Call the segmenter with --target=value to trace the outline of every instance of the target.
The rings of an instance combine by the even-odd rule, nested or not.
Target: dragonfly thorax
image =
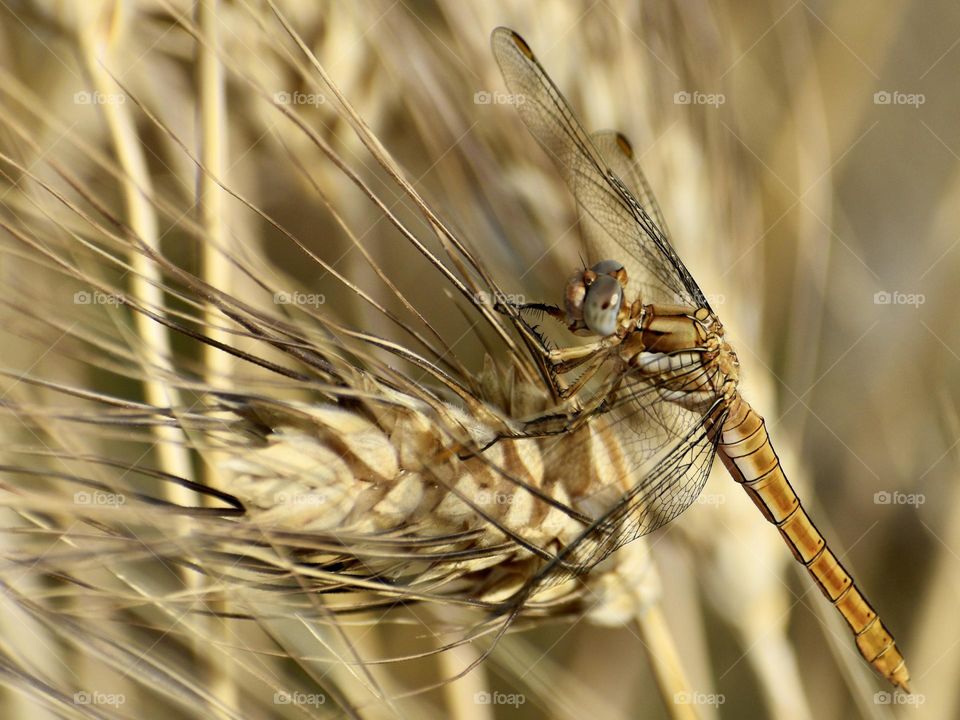
[[[638,372],[670,395],[674,401],[692,408],[704,403],[708,405],[720,395],[730,400],[735,396],[739,377],[739,362],[734,351],[724,338],[724,328],[710,308],[683,305],[643,304],[641,297],[631,301],[626,297],[627,273],[622,263],[612,260],[604,260],[587,269],[579,270],[568,280],[565,290],[565,306],[568,329],[574,334],[600,337],[592,348],[602,357],[618,357],[621,368]],[[555,366],[561,373],[580,365],[580,361],[568,362],[574,357],[584,358],[583,348],[564,358]]]
[[[736,395],[739,378],[739,361],[733,349],[724,337],[724,328],[716,316],[706,307],[696,308],[668,305],[644,305],[640,313],[635,328],[620,344],[621,359],[660,387],[670,391],[673,400],[691,408],[702,403],[709,404],[720,395],[729,401]]]

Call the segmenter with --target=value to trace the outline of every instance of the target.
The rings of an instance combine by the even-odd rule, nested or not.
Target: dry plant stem
[[[444,686],[443,691],[446,702],[446,710],[451,720],[494,720],[493,705],[480,704],[476,700],[476,694],[489,690],[485,665],[481,665],[469,674]],[[449,651],[441,653],[438,658],[443,675],[452,677],[458,674],[463,668],[475,662],[479,655],[477,649],[470,645],[462,645]]]
[[[158,219],[148,198],[152,193],[152,184],[129,103],[106,103],[102,107],[121,168],[124,172],[123,193],[130,229],[148,246],[159,251]],[[147,376],[153,376],[144,382],[144,394],[148,404],[157,407],[182,407],[179,391],[158,379],[159,374],[149,372],[153,366],[173,372],[171,344],[167,329],[143,313],[133,313],[135,332],[142,345],[138,350]],[[86,65],[97,91],[106,96],[116,92],[116,86],[108,70],[112,34],[110,30],[116,27],[119,10],[114,9],[110,24],[92,14],[80,28],[80,43]],[[162,471],[187,480],[194,480],[189,449],[189,440],[181,427],[157,425],[153,429],[158,466]],[[129,261],[134,270],[130,282],[130,294],[138,301],[162,314],[164,309],[163,279],[156,265],[142,253],[132,252]],[[163,490],[167,500],[175,504],[195,506],[200,500],[195,493],[174,483],[166,483]],[[191,572],[182,576],[188,588],[202,594],[198,577]],[[214,682],[211,690],[219,697],[224,689],[219,682]],[[195,655],[203,657],[198,646]]]
[[[196,9],[197,19],[204,42],[197,43],[201,139],[200,157],[202,163],[210,172],[199,172],[198,203],[203,230],[212,241],[202,245],[201,274],[204,281],[223,292],[230,292],[230,267],[223,249],[227,249],[226,210],[225,196],[215,178],[225,178],[225,152],[228,141],[225,117],[225,90],[223,69],[217,53],[218,43],[217,0],[198,0]],[[224,650],[220,662],[209,669],[211,692],[229,707],[239,707],[235,670],[230,653]],[[212,345],[203,345],[203,362],[206,385],[212,388],[221,387],[231,371],[231,357]],[[223,317],[214,305],[206,305],[203,324],[211,338],[225,344],[230,340],[222,329]],[[221,476],[222,462],[217,454],[209,453],[204,457],[203,475],[207,485],[223,487],[227,480]],[[222,613],[222,633],[229,634],[229,601],[216,602],[213,612]]]
[[[226,120],[224,73],[218,54],[218,32],[216,15],[220,0],[199,0],[197,4],[198,22],[204,41],[198,44],[199,64],[200,118],[202,131],[200,157],[203,165],[209,171],[199,173],[199,194],[198,201],[203,229],[212,242],[203,244],[202,265],[202,277],[207,283],[225,293],[230,293],[230,265],[226,253],[229,248],[229,238],[226,221],[226,198],[216,178],[226,181],[225,155],[228,143]],[[230,356],[211,345],[204,345],[204,365],[207,371],[206,382],[212,386],[220,385],[231,370]],[[212,338],[224,343],[229,341],[228,335],[219,327],[223,325],[223,315],[210,304],[205,317],[207,332]]]
[[[670,717],[674,720],[696,720],[698,716],[692,703],[678,701],[690,696],[690,685],[668,627],[658,604],[652,604],[637,614],[637,625],[646,649],[646,653],[651,663],[663,703]]]
[[[152,206],[143,193],[151,194],[152,185],[128,103],[106,103],[101,106],[122,168],[127,179],[124,183],[123,192],[129,224],[134,233],[150,247],[157,248],[159,244],[157,219]],[[85,61],[98,92],[106,96],[115,92],[115,86],[104,65],[109,55],[110,38],[101,33],[108,28],[91,18],[80,30],[80,43]],[[157,425],[154,429],[157,441],[155,447],[160,469],[187,480],[194,479],[186,437],[180,428]],[[145,369],[150,375],[150,366],[172,371],[170,338],[165,327],[141,313],[134,313],[133,320],[137,335],[144,342],[140,352]],[[129,291],[142,304],[162,310],[164,302],[161,277],[156,267],[143,254],[132,252],[129,261],[135,270]],[[156,379],[144,382],[146,403],[159,407],[180,406],[178,391]],[[193,492],[173,484],[167,484],[170,501],[192,505],[197,499]]]
[[[760,643],[750,649],[751,664],[765,696],[766,706],[774,717],[784,720],[813,720],[808,701],[798,680],[800,674],[796,658],[789,645],[778,637],[769,643]],[[784,688],[779,694],[774,691],[778,683]],[[836,623],[841,624],[837,618]]]

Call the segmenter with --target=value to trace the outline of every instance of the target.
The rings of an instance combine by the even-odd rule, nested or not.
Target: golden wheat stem
[[[203,244],[200,274],[204,281],[224,292],[230,292],[230,270],[226,255],[220,250],[227,247],[226,206],[224,193],[215,178],[225,178],[225,155],[227,147],[226,108],[224,73],[218,54],[218,0],[197,0],[196,18],[203,40],[197,44],[199,97],[201,132],[200,159],[207,172],[199,172],[198,199],[202,228],[211,241]],[[234,681],[234,669],[230,653],[225,651],[221,656],[222,662],[214,664],[209,673],[210,691],[229,707],[239,707],[238,687]],[[220,388],[231,369],[231,357],[212,345],[203,345],[203,363],[206,385]],[[228,336],[221,328],[223,318],[215,306],[207,305],[204,312],[204,325],[210,337],[219,342],[228,343]],[[221,463],[208,454],[203,465],[203,475],[207,484],[215,486]],[[224,600],[211,609],[229,618],[229,601]]]
[[[690,686],[680,658],[665,618],[658,604],[652,604],[637,613],[636,621],[650,661],[659,690],[668,714],[674,720],[696,720],[697,714],[692,703],[688,701],[690,697]]]
[[[217,179],[225,180],[226,174],[225,159],[228,141],[226,119],[226,106],[224,70],[219,57],[217,14],[220,0],[199,0],[197,4],[197,20],[203,40],[198,46],[199,60],[199,89],[200,115],[202,134],[200,155],[202,164],[209,171],[199,173],[199,193],[198,204],[205,233],[213,241],[202,245],[202,277],[207,283],[223,292],[230,292],[230,267],[225,250],[229,248],[226,218],[226,197]],[[211,345],[204,345],[204,365],[207,371],[205,381],[215,387],[231,369],[230,356]],[[215,340],[226,343],[229,338],[221,328],[223,317],[213,305],[208,305],[205,317],[206,332]]]
[[[123,193],[129,225],[134,233],[145,243],[154,248],[159,248],[158,220],[148,197],[152,192],[152,184],[129,103],[118,102],[102,104],[104,114],[124,176]],[[152,379],[146,381],[144,389],[147,403],[159,407],[174,407],[180,404],[178,391],[161,381],[158,374],[149,370],[155,366],[172,371],[170,338],[167,329],[142,313],[133,313],[133,321],[137,335],[143,344],[140,350],[143,363]],[[107,98],[116,92],[116,86],[106,67],[121,19],[119,6],[111,7],[108,18],[96,12],[98,8],[94,5],[90,16],[80,23],[80,43],[83,56],[97,91]],[[154,429],[158,462],[161,470],[191,481],[193,474],[186,436],[179,427],[157,425]],[[163,310],[164,302],[162,279],[158,270],[143,254],[132,252],[129,260],[135,271],[130,281],[130,293],[145,305]],[[171,501],[185,503],[196,502],[194,493],[174,484],[167,484]]]
[[[482,664],[467,675],[444,686],[443,691],[446,702],[446,710],[452,720],[490,720],[494,717],[492,705],[487,704],[478,704],[477,695],[488,690],[487,672]],[[458,674],[463,668],[475,662],[480,654],[473,645],[464,644],[453,649],[439,654],[438,659],[444,675],[452,677]]]

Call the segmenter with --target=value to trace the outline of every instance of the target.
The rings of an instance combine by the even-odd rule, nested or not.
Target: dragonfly
[[[492,33],[491,48],[523,122],[553,160],[577,200],[585,242],[595,264],[576,272],[565,285],[563,308],[539,302],[515,306],[519,318],[536,311],[560,322],[584,343],[558,347],[549,344],[535,323],[522,319],[517,323],[565,410],[526,420],[520,433],[528,436],[563,435],[602,415],[609,417],[607,439],[628,459],[633,470],[629,490],[601,504],[584,530],[543,565],[527,587],[585,573],[621,546],[670,522],[694,502],[704,485],[716,457],[769,521],[852,631],[860,655],[887,681],[909,693],[909,671],[892,635],[816,527],[787,478],[760,414],[749,404],[738,389],[739,362],[724,333],[723,325],[672,245],[662,213],[627,139],[618,132],[587,133],[522,36],[503,26]]]

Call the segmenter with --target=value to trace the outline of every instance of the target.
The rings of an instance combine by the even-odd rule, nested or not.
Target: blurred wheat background
[[[592,717],[821,718],[960,717],[960,500],[958,491],[960,239],[960,11],[947,2],[676,2],[618,1],[376,2],[117,0],[0,2],[0,277],[0,419],[0,577],[0,713],[5,717]],[[718,469],[691,510],[647,540],[659,578],[653,590],[689,685],[686,696],[663,698],[646,638],[630,627],[576,620],[506,636],[488,661],[465,678],[400,703],[375,703],[361,663],[313,664],[326,639],[308,633],[290,617],[272,618],[272,644],[256,634],[249,619],[230,619],[230,593],[200,611],[142,599],[172,591],[143,562],[127,567],[103,545],[70,545],[82,573],[113,574],[117,597],[97,597],[92,607],[128,611],[107,642],[70,642],[84,627],[115,622],[94,612],[82,585],[64,582],[41,559],[64,546],[38,528],[96,529],[109,515],[71,519],[64,505],[44,506],[33,494],[72,458],[93,454],[167,470],[221,487],[230,459],[168,422],[154,445],[117,427],[66,424],[70,398],[34,383],[38,379],[140,403],[189,406],[202,387],[170,400],[164,378],[188,372],[225,391],[297,394],[225,355],[126,315],[93,285],[65,281],[39,245],[71,248],[67,227],[84,236],[83,219],[42,189],[45,182],[76,199],[59,168],[176,263],[256,307],[278,309],[258,279],[350,327],[402,342],[403,334],[229,191],[248,199],[343,276],[400,312],[399,294],[431,319],[469,374],[483,370],[484,343],[408,241],[307,135],[310,128],[418,238],[431,229],[354,131],[360,117],[438,216],[483,259],[502,289],[530,301],[560,302],[563,282],[581,261],[573,200],[509,103],[489,49],[489,32],[502,24],[523,34],[589,130],[616,128],[630,137],[665,213],[675,245],[724,322],[744,367],[744,393],[764,416],[787,470],[821,529],[893,632],[912,672],[913,697],[894,696],[862,663],[845,628],[744,494]],[[78,246],[64,255],[85,274],[153,299],[149,268],[98,267],[95,253]],[[374,669],[396,692],[431,684],[459,668],[434,660]],[[282,365],[283,353],[236,334],[211,315],[211,336]],[[401,647],[393,629],[375,627],[356,641],[359,655]],[[79,333],[126,353],[126,373],[102,359]],[[385,291],[358,246],[385,266],[400,293]],[[149,191],[167,207],[157,221],[141,201]],[[175,488],[170,501],[198,504],[190,489]],[[321,79],[321,67],[356,117]],[[316,56],[316,67],[298,47],[295,36]],[[141,514],[129,532],[145,532]]]

